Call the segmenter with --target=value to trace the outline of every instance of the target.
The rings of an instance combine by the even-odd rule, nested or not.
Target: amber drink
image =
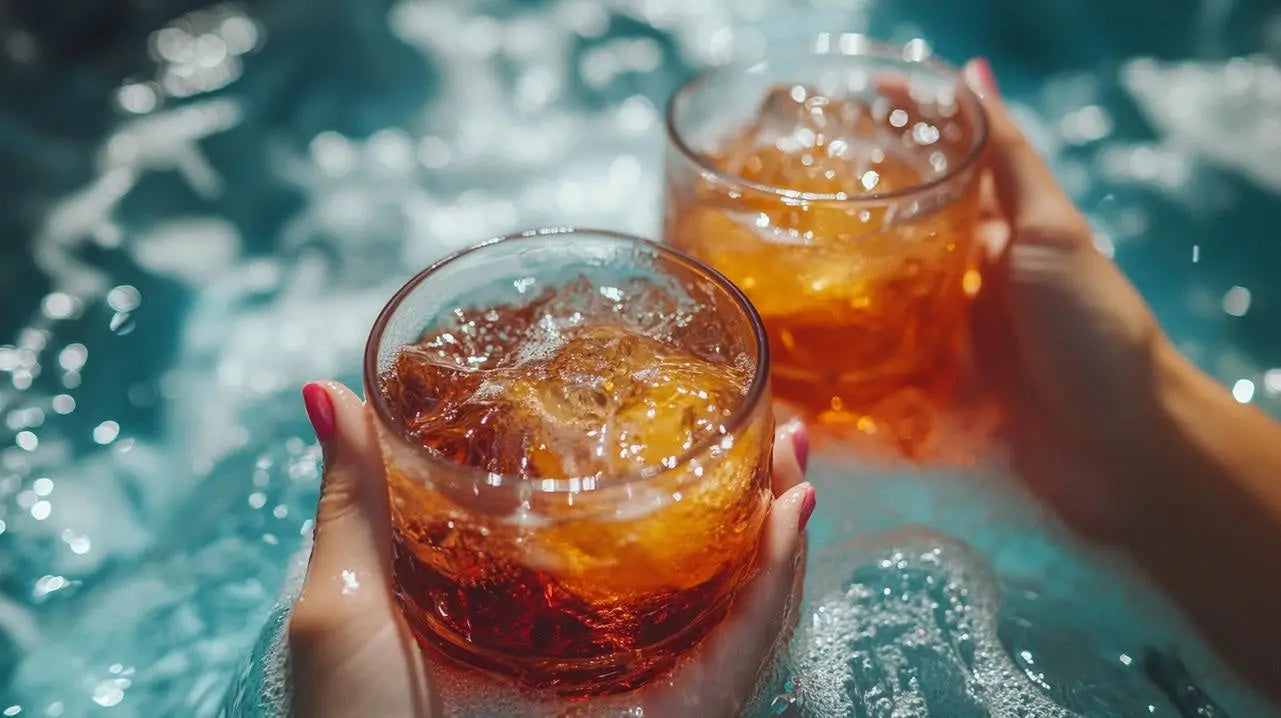
[[[664,235],[668,243],[710,264],[744,290],[761,314],[769,334],[775,395],[827,426],[888,435],[910,454],[930,441],[935,410],[950,398],[963,362],[966,308],[979,287],[974,238],[978,214],[978,156],[986,138],[986,122],[980,103],[949,67],[925,58],[921,47],[890,48],[856,36],[821,35],[812,50],[774,53],[754,64],[717,69],[693,80],[676,94],[668,107],[667,198]]]
[[[662,245],[604,232],[556,230],[499,239],[456,254],[416,276],[389,302],[374,327],[366,353],[366,390],[376,413],[391,495],[395,595],[418,640],[465,664],[507,675],[526,685],[578,696],[631,689],[670,665],[723,618],[731,599],[751,574],[768,504],[773,421],[768,390],[768,345],[758,317],[739,290],[711,269]]]

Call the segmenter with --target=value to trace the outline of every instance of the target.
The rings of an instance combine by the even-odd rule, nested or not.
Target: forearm
[[[1171,358],[1162,369],[1158,406],[1144,465],[1132,468],[1145,473],[1142,496],[1134,496],[1134,520],[1125,542],[1152,578],[1179,603],[1218,651],[1258,686],[1281,699],[1281,614],[1281,426],[1253,407],[1237,403],[1222,387],[1180,358]]]

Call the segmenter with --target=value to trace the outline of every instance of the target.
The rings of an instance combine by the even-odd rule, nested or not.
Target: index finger
[[[800,483],[774,501],[761,543],[759,557],[760,570],[736,598],[723,622],[672,673],[655,680],[645,698],[646,715],[738,715],[751,699],[755,685],[777,649],[790,635],[801,599],[806,549],[804,527],[815,502],[815,490],[809,483]]]

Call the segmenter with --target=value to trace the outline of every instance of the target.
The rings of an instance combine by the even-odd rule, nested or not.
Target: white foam
[[[271,632],[264,655],[249,658],[254,664],[251,669],[259,672],[261,676],[261,690],[255,695],[247,695],[242,698],[251,705],[256,703],[261,715],[265,717],[284,717],[292,715],[290,708],[293,698],[293,687],[289,668],[288,619],[292,605],[299,595],[304,580],[312,545],[312,533],[304,531],[304,541],[291,562],[273,612],[279,616],[276,626],[269,625],[265,630]]]
[[[228,222],[213,217],[193,217],[162,222],[135,240],[132,245],[134,257],[141,266],[157,274],[173,277],[197,286],[215,280],[228,270],[238,257],[240,250],[240,237],[234,226]]]
[[[523,338],[517,349],[516,363],[521,364],[550,359],[566,342],[562,329],[581,325],[582,314],[575,312],[567,320],[550,315],[544,315],[530,329]]]
[[[995,716],[1067,717],[1074,714],[1054,704],[1011,659],[997,636],[997,612],[1001,601],[995,577],[979,554],[953,540],[927,530],[872,539],[872,543],[827,546],[811,563],[810,570],[817,579],[807,582],[808,596],[800,630],[781,666],[775,666],[774,685],[785,679],[794,689],[758,697],[758,707],[796,704],[807,715],[871,715],[896,716],[945,715],[983,708]],[[951,687],[951,697],[938,692]]]
[[[1145,116],[1163,136],[1163,143],[1172,149],[1185,151],[1236,172],[1274,191],[1281,191],[1281,69],[1271,58],[1256,56],[1212,61],[1161,62],[1150,58],[1138,58],[1128,61],[1121,70],[1121,81]]]

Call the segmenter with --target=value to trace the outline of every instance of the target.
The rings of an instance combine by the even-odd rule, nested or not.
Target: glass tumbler
[[[483,243],[442,260],[411,279],[388,303],[372,329],[365,356],[365,389],[373,409],[388,480],[393,527],[394,589],[402,610],[418,640],[461,662],[571,696],[633,688],[670,665],[722,619],[735,593],[751,575],[770,498],[769,468],[773,429],[768,373],[769,349],[759,317],[740,291],[714,270],[663,245],[609,232],[558,229],[536,231]]]
[[[988,125],[980,102],[950,67],[926,56],[922,45],[887,46],[856,35],[823,35],[807,47],[769,51],[757,62],[719,68],[697,77],[676,92],[667,109],[665,241],[718,269],[745,292],[763,317],[771,345],[774,393],[818,424],[835,430],[885,434],[910,454],[930,442],[936,410],[951,398],[964,361],[968,304],[980,287],[974,238],[979,208],[978,160],[985,143]]]

